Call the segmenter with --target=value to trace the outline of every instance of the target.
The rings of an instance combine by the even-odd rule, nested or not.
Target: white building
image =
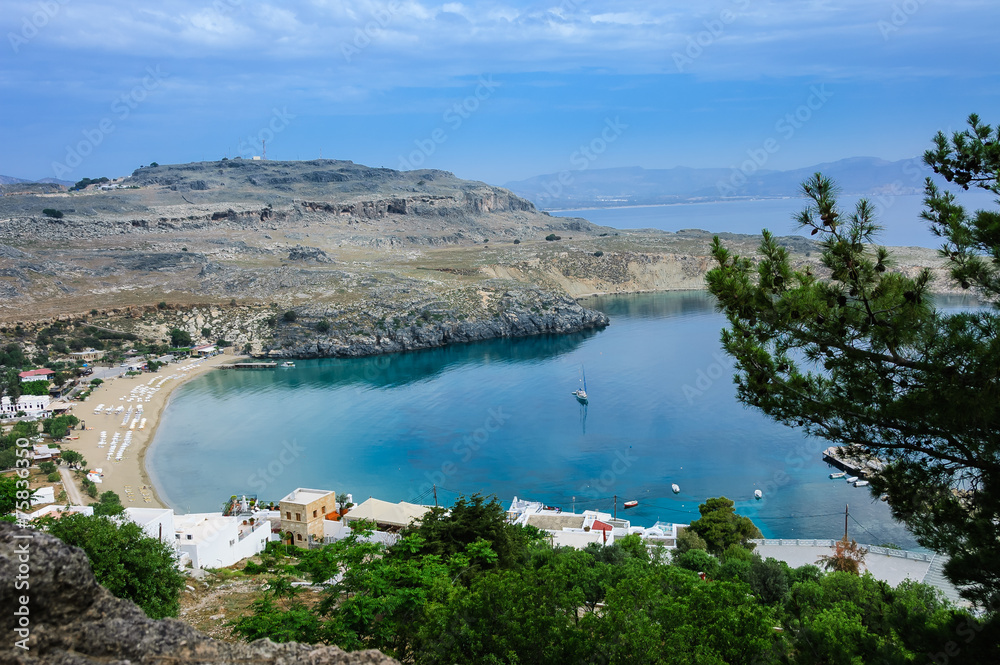
[[[36,396],[28,395],[21,395],[14,403],[9,396],[0,397],[0,413],[5,417],[14,417],[17,413],[22,412],[29,418],[45,418],[49,416],[51,412],[50,406],[51,402],[51,398],[47,395]]]
[[[567,546],[583,548],[592,543],[607,545],[613,544],[616,538],[637,534],[649,545],[661,545],[669,549],[675,548],[677,534],[687,525],[658,522],[652,527],[646,528],[632,525],[628,520],[614,518],[611,514],[588,510],[581,513],[564,513],[559,509],[546,506],[539,502],[520,500],[515,496],[508,511],[508,520],[513,524],[535,527],[547,533],[553,546]]]
[[[175,544],[179,552],[189,555],[194,568],[218,568],[230,566],[241,560],[263,551],[271,537],[271,524],[267,519],[255,519],[254,524],[243,525],[240,517],[224,516],[219,513],[199,513],[184,515],[174,515]]]
[[[51,515],[57,518],[69,514],[82,514],[88,516],[93,516],[93,507],[89,506],[61,505],[56,505],[52,504],[39,509],[31,513],[24,513],[20,511],[15,512],[16,518],[19,520],[31,521],[47,515]]]
[[[128,507],[124,512],[128,518],[143,528],[147,535],[174,546],[177,542],[174,520],[174,513],[172,509]]]

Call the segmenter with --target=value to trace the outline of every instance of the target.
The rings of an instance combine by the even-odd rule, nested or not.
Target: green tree
[[[479,493],[469,497],[461,496],[450,509],[438,507],[427,513],[418,525],[405,532],[417,535],[423,540],[419,552],[447,557],[463,551],[470,545],[480,540],[486,541],[497,555],[496,566],[511,567],[523,557],[526,546],[531,542],[540,539],[541,535],[537,529],[509,525],[506,520],[506,509],[494,498],[488,501]]]
[[[879,229],[871,203],[861,199],[852,213],[839,208],[833,183],[818,173],[802,186],[809,203],[798,223],[821,237],[822,263],[831,276],[822,280],[808,268],[792,269],[788,253],[765,230],[758,262],[730,254],[716,237],[712,252],[718,265],[706,277],[731,326],[722,332],[723,347],[735,358],[739,399],[778,421],[846,446],[855,457],[880,459],[885,465],[872,481],[872,492],[886,495],[894,517],[904,521],[922,545],[949,556],[944,572],[966,597],[990,608],[1000,604],[1000,552],[995,535],[1000,516],[1000,386],[995,373],[1000,364],[1000,317],[994,310],[943,314],[932,307],[928,269],[912,277],[892,270],[892,255],[874,244]],[[942,256],[951,264],[951,277],[995,306],[1000,300],[1000,212],[983,210],[970,214],[928,178],[923,217],[943,240]],[[1000,133],[972,115],[968,129],[949,138],[939,133],[923,160],[945,179],[964,188],[979,187],[1000,195]]]
[[[45,529],[68,544],[81,548],[86,553],[98,582],[117,597],[130,600],[140,607],[148,616],[154,619],[177,616],[179,609],[179,594],[185,580],[177,568],[172,545],[147,536],[141,527],[130,521],[119,523],[103,516],[85,516],[80,514],[62,515],[59,519],[43,518]]]
[[[30,490],[22,487],[18,488],[18,477],[0,476],[0,516],[12,515],[20,502],[29,501],[34,494],[35,490]]]
[[[72,427],[79,425],[79,419],[75,416],[66,414],[42,420],[44,432],[49,434],[56,439],[60,439],[68,435]]]
[[[734,502],[724,497],[709,499],[699,506],[700,518],[692,522],[687,529],[696,533],[706,542],[708,551],[714,554],[720,554],[732,545],[739,545],[752,550],[754,546],[749,540],[761,537],[761,533],[750,519],[735,513]]]
[[[42,380],[24,382],[21,386],[21,394],[33,396],[41,396],[49,394],[49,382]]]
[[[688,528],[684,528],[679,533],[676,540],[676,550],[681,553],[685,552],[692,549],[706,550],[708,546],[704,539],[699,536],[697,532]]]
[[[61,452],[60,459],[72,468],[76,469],[86,466],[86,461],[80,452],[71,450],[66,450]]]
[[[52,473],[56,471],[56,467],[53,461],[44,461],[39,463],[39,469],[44,473],[48,474]]]
[[[192,339],[190,333],[176,328],[169,330],[170,342],[172,347],[177,348],[183,348],[190,347],[192,343]]]
[[[115,491],[106,491],[100,494],[99,502],[93,505],[95,515],[105,515],[109,516],[122,514],[124,511],[124,507],[119,496]]]

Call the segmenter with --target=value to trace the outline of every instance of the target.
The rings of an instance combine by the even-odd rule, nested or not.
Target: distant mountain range
[[[29,180],[10,176],[0,175],[0,185],[25,184],[43,183],[48,184],[56,184],[68,187],[74,185],[76,182],[62,180],[54,178],[46,178],[38,180]]]
[[[740,198],[770,198],[799,196],[801,183],[818,171],[834,180],[844,194],[869,196],[922,193],[924,178],[933,174],[918,158],[890,162],[872,157],[855,157],[788,171],[759,169],[750,154],[746,162],[736,168],[694,168],[648,169],[637,167],[573,170],[536,176],[525,180],[510,182],[503,185],[516,194],[533,202],[541,210],[666,204]],[[766,154],[757,157],[766,163]]]

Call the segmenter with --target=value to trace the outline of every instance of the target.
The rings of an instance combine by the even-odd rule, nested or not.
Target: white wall
[[[239,520],[235,517],[225,517],[217,512],[176,516],[177,533],[180,537],[175,540],[178,550],[189,555],[195,568],[216,568],[230,566],[263,550],[271,535],[270,521],[261,520],[254,524],[254,528],[241,541],[239,537]]]

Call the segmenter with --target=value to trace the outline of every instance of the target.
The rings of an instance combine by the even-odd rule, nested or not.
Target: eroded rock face
[[[6,641],[0,649],[0,663],[61,665],[190,663],[201,665],[280,665],[307,664],[314,665],[386,665],[398,662],[376,651],[347,653],[336,647],[316,647],[294,643],[276,644],[264,639],[248,644],[230,644],[211,639],[177,620],[151,620],[132,602],[117,599],[96,582],[84,552],[44,533],[0,521],[0,625]],[[19,619],[14,613],[21,607],[21,596],[29,596],[26,650],[17,646]],[[30,569],[18,583],[19,567],[25,560]]]

